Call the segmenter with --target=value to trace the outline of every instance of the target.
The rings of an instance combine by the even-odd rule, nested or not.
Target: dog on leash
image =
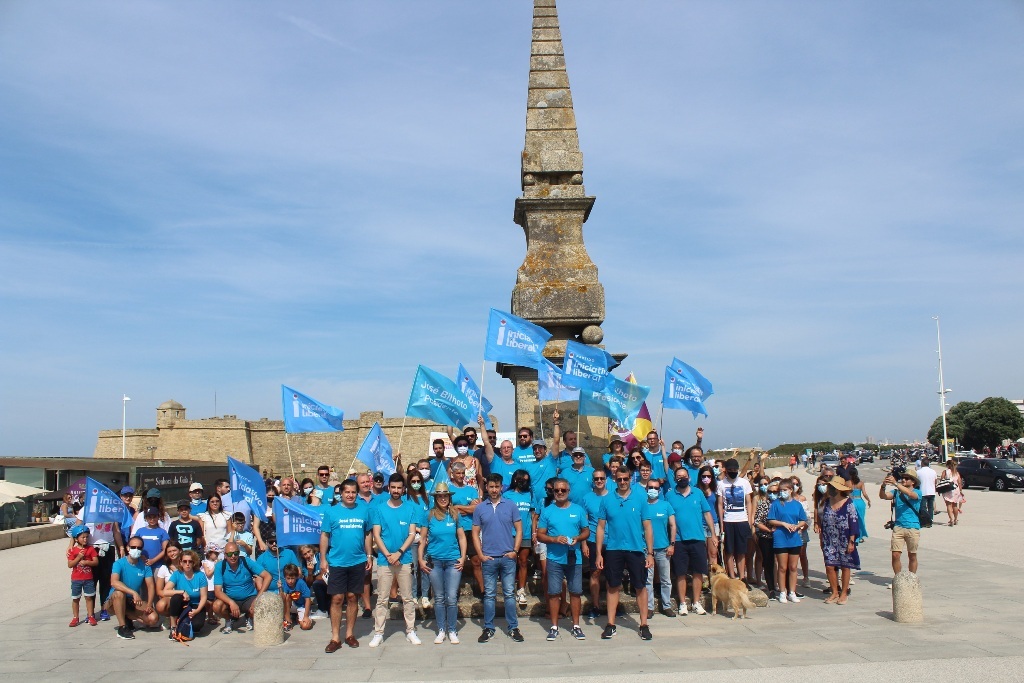
[[[711,589],[712,614],[717,614],[717,605],[720,600],[723,605],[723,615],[731,606],[733,613],[733,619],[741,618],[740,612],[742,609],[742,618],[747,618],[747,609],[753,609],[755,606],[748,596],[748,589],[742,580],[728,578],[724,568],[717,564],[712,564],[709,581]]]

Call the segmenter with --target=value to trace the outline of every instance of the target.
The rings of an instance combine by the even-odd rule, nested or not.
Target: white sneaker
[[[321,620],[326,618],[330,618],[328,614],[319,610],[315,610],[317,611],[313,611],[310,618],[313,620]]]
[[[794,592],[790,592],[789,594],[788,592],[788,598],[789,602],[798,603],[802,600],[799,599]]]
[[[446,634],[444,631],[439,631],[433,642],[436,644],[443,644]]]
[[[702,604],[698,603],[694,603],[692,612],[699,615],[706,615],[707,613]]]
[[[787,601],[786,593],[780,591],[778,597],[778,601],[781,603],[786,603]]]
[[[425,610],[431,608],[431,602],[427,596],[422,596],[420,600],[421,607]]]
[[[420,645],[423,643],[414,631],[406,632],[406,640],[414,645]]]
[[[371,639],[369,643],[369,647],[374,648],[378,647],[382,644],[384,639],[383,635],[379,633],[375,633]]]
[[[528,600],[526,592],[524,588],[517,589],[516,597],[517,601],[520,606],[524,606],[527,604]]]
[[[454,645],[460,644],[460,641],[456,632],[451,630],[448,635],[449,642]]]

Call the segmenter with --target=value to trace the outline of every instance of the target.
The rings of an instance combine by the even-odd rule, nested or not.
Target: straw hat
[[[847,480],[841,477],[835,476],[827,483],[835,489],[839,491],[850,491],[852,488]]]

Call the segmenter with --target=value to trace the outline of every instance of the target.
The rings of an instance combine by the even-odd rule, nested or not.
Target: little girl
[[[98,552],[95,547],[88,545],[89,535],[89,529],[84,526],[76,526],[71,529],[70,534],[75,544],[67,551],[68,566],[71,570],[71,588],[73,617],[68,627],[77,627],[80,622],[80,600],[82,595],[86,597],[86,602],[89,625],[96,626],[97,622],[94,613],[96,586],[93,570],[99,563]]]

